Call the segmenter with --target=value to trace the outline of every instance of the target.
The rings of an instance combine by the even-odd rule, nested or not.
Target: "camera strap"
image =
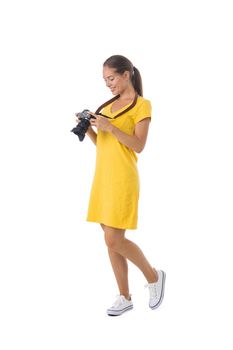
[[[109,100],[103,104],[96,110],[95,114],[100,115],[109,119],[115,119],[119,117],[124,114],[130,110],[135,106],[137,102],[138,94],[136,93],[133,101],[130,105],[130,106],[126,108],[126,109],[122,111],[112,118],[101,113],[100,112],[102,109],[116,100],[121,96],[119,95],[118,95]]]

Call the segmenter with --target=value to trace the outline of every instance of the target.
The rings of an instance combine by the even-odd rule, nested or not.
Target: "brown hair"
[[[130,60],[125,57],[121,55],[114,55],[110,57],[104,62],[103,66],[107,66],[116,70],[117,73],[122,74],[126,71],[129,71],[130,75],[130,78],[134,88],[138,94],[138,95],[143,96],[142,81],[141,76],[139,70],[135,67],[133,65]]]

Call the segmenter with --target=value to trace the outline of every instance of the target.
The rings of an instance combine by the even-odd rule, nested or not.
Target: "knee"
[[[118,249],[118,244],[117,240],[111,237],[108,237],[108,235],[105,235],[105,241],[106,245],[108,248],[109,249],[115,251],[119,250]]]
[[[120,251],[120,248],[123,242],[123,239],[116,235],[116,234],[108,232],[105,231],[105,241],[106,245],[109,249],[114,251],[116,252]]]

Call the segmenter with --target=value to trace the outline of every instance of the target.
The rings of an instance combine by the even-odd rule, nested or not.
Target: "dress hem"
[[[123,227],[118,225],[107,223],[104,221],[96,220],[86,219],[87,222],[97,223],[106,225],[107,226],[119,229],[130,230],[136,230],[137,228],[137,226]]]

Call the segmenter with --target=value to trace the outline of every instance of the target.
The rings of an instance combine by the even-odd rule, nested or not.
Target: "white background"
[[[232,92],[233,70],[231,1],[165,1],[49,1],[9,1],[1,1],[0,10],[1,60],[0,71],[0,108],[1,192],[0,293],[1,349],[108,349],[144,348],[171,349],[232,349],[232,272],[232,154]],[[135,310],[117,318],[107,317],[105,311],[112,303],[118,291],[110,266],[100,226],[85,221],[90,189],[95,165],[95,147],[87,137],[82,144],[69,130],[75,125],[74,113],[86,108],[94,110],[111,96],[102,79],[102,62],[112,54],[122,54],[128,57],[141,72],[144,85],[144,96],[152,101],[153,117],[146,149],[139,156],[138,166],[141,178],[141,191],[138,231],[128,231],[128,237],[137,243],[154,266],[165,270],[167,274],[166,294],[161,308],[153,312],[148,308],[148,291],[144,289],[145,280],[140,272],[131,263],[129,278]]]

